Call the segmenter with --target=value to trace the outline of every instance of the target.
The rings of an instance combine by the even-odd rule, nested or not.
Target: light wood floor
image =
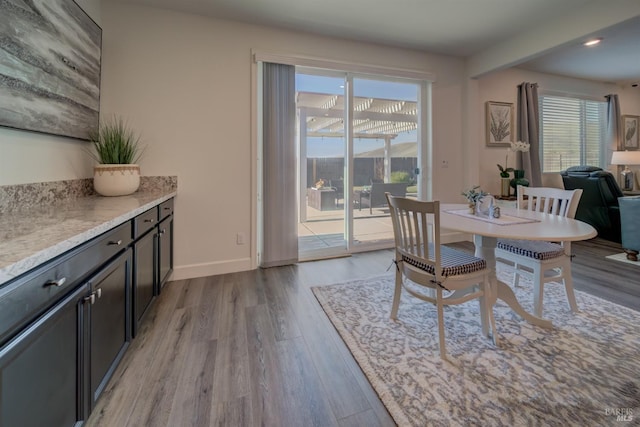
[[[393,421],[311,293],[310,287],[383,274],[389,265],[392,251],[378,251],[345,258],[305,263],[294,266],[238,273],[168,283],[143,322],[142,328],[114,375],[87,424],[93,426],[381,426],[394,425]],[[574,244],[575,257],[573,268],[575,287],[635,309],[640,309],[639,267],[604,259],[605,255],[621,252],[620,247],[600,240]],[[472,250],[471,243],[458,243],[457,248]]]

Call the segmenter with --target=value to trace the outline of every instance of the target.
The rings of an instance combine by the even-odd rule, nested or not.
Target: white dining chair
[[[575,299],[571,271],[571,247],[570,242],[554,242],[527,240],[498,239],[497,246],[495,252],[496,258],[508,261],[514,265],[506,264],[507,268],[512,268],[514,274],[512,285],[517,287],[521,274],[531,278],[534,286],[533,295],[534,314],[542,318],[544,290],[545,283],[561,281],[565,288],[568,303],[572,311],[577,312],[578,308]],[[570,190],[542,187],[528,187],[518,186],[517,193],[517,208],[571,218],[574,218],[580,198],[582,194],[582,189]],[[551,275],[544,274],[551,270]]]
[[[481,316],[482,331],[485,336],[491,334],[496,345],[497,341],[490,290],[489,271],[485,260],[440,244],[440,207],[438,201],[426,202],[394,196],[386,193],[394,230],[396,274],[395,279],[395,288],[390,317],[397,319],[402,290],[419,299],[435,304],[437,309],[440,357],[446,359],[444,328],[444,305],[454,305],[478,298]]]

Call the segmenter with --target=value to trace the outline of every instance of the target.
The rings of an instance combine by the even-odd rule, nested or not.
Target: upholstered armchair
[[[620,242],[620,212],[618,200],[623,194],[614,177],[611,173],[600,168],[591,166],[575,166],[561,172],[564,188],[568,190],[582,189],[583,193],[575,215],[575,218],[591,225],[598,231],[598,236],[611,241]]]
[[[622,246],[627,254],[627,259],[634,261],[638,261],[638,254],[640,251],[640,196],[634,196],[632,197],[623,197],[619,198],[621,226],[621,234]]]

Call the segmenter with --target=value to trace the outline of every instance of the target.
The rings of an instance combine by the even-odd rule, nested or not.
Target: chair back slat
[[[574,218],[580,198],[582,194],[582,189],[571,190],[543,187],[528,187],[518,186],[518,192],[517,205],[518,209],[523,209],[551,214],[565,217]],[[524,199],[526,195],[528,199]]]
[[[390,193],[386,193],[393,226],[396,246],[396,257],[398,261],[404,256],[410,257],[414,260],[427,265],[440,266],[440,232],[439,201],[427,202],[392,196]],[[435,268],[438,279],[441,273],[441,268]]]

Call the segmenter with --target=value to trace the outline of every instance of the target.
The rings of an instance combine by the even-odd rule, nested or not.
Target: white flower
[[[524,152],[528,152],[530,148],[530,144],[526,142],[519,141],[515,141],[515,142],[511,141],[510,144],[510,150],[515,152],[519,151]]]

